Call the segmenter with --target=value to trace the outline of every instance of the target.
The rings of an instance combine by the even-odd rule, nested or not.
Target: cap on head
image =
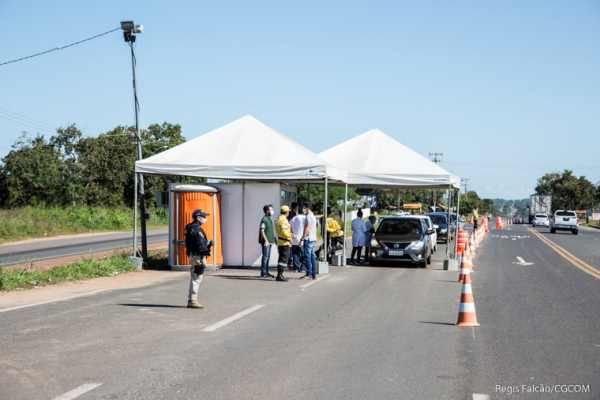
[[[193,218],[200,217],[205,218],[211,214],[205,212],[200,209],[196,209],[198,210],[193,211],[192,216]]]
[[[282,205],[280,209],[281,213],[288,213],[290,211],[290,207],[286,205]]]

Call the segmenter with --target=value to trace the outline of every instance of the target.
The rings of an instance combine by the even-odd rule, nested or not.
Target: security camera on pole
[[[134,44],[136,40],[136,35],[143,32],[143,26],[136,24],[132,21],[122,21],[121,26],[125,42],[129,44],[131,52],[132,68],[133,93],[134,97],[135,129],[135,135],[137,152],[136,159],[141,161],[142,157],[142,144],[139,127],[139,104],[137,95],[136,74],[136,60],[134,48]],[[134,169],[136,185],[135,192],[135,197],[139,202],[141,218],[141,240],[142,244],[141,253],[142,258],[147,259],[147,242],[146,221],[148,217],[145,206],[144,185],[143,174],[135,174],[135,167]],[[134,257],[137,256],[137,244],[136,223],[135,210],[137,206],[137,200],[134,205],[134,229],[133,233]]]

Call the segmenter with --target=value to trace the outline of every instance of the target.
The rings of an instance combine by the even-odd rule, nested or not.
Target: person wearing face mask
[[[269,273],[269,264],[272,245],[276,244],[275,230],[273,218],[273,206],[270,204],[263,206],[264,215],[260,222],[259,236],[258,240],[261,247],[261,278],[267,278],[265,277],[275,278],[275,276]]]
[[[191,264],[191,276],[188,297],[188,303],[187,307],[197,309],[204,308],[198,301],[198,294],[200,285],[202,281],[206,265],[205,258],[209,256],[212,243],[201,226],[207,222],[206,218],[209,214],[199,209],[192,213],[193,221],[185,226],[185,239],[186,251]]]
[[[317,220],[311,209],[312,207],[310,203],[305,203],[303,206],[303,212],[305,216],[304,233],[303,239],[304,241],[304,252],[306,272],[305,276],[316,280],[316,273],[317,263],[315,251],[315,247],[317,240]]]

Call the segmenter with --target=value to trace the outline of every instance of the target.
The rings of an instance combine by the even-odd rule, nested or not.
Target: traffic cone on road
[[[480,326],[477,320],[474,298],[472,288],[470,273],[467,273],[462,286],[458,318],[456,326],[469,326],[473,327],[476,326]]]
[[[469,255],[464,255],[461,260],[461,268],[457,282],[462,283],[466,280],[466,276],[471,274],[473,270],[473,266],[471,258]]]

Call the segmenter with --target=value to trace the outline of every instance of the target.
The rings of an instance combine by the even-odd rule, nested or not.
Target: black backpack
[[[198,223],[191,223],[186,226],[185,231],[185,237],[186,253],[194,255],[210,255],[209,241],[207,240],[206,235]]]

